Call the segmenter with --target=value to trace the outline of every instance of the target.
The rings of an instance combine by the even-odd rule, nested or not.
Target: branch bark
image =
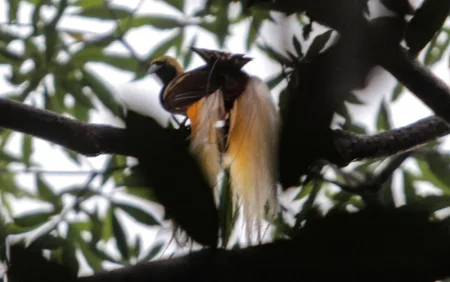
[[[125,129],[115,127],[107,125],[95,124],[91,124],[66,117],[46,110],[42,110],[22,103],[7,99],[0,99],[0,126],[9,129],[31,135],[54,143],[62,146],[86,156],[96,156],[102,154],[118,154],[130,156],[135,156],[136,154],[134,147],[129,145]]]
[[[363,211],[356,214],[341,215],[337,214],[320,219],[311,219],[292,240],[285,240],[263,245],[233,250],[202,250],[180,257],[145,263],[79,278],[78,282],[116,282],[131,281],[136,282],[159,281],[232,281],[240,282],[263,281],[327,281],[339,279],[350,281],[436,281],[449,274],[449,261],[450,248],[448,238],[448,232],[437,223],[430,223],[426,215],[394,210]],[[389,240],[380,240],[380,238],[392,238]],[[347,248],[353,248],[350,253]]]
[[[116,154],[137,157],[136,147],[132,144],[126,129],[106,125],[86,123],[45,110],[38,109],[34,107],[8,99],[0,99],[0,127],[6,128],[34,136],[62,146],[86,156],[96,156],[100,154]],[[331,135],[331,139],[327,140],[329,150],[324,151],[321,157],[340,166],[345,166],[354,161],[385,157],[399,153],[412,150],[428,142],[444,136],[450,133],[450,127],[440,118],[435,116],[420,120],[408,126],[369,136],[356,134],[336,129]],[[149,133],[146,137],[151,138]]]

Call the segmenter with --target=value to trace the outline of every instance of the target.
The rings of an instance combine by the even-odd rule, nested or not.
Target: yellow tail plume
[[[261,226],[265,213],[265,205],[269,206],[269,215],[273,215],[276,211],[277,206],[276,195],[276,151],[279,122],[279,115],[271,96],[268,87],[259,79],[251,76],[244,91],[234,102],[230,115],[230,127],[227,140],[227,149],[223,163],[221,163],[221,153],[224,147],[222,143],[224,134],[222,128],[218,126],[218,122],[223,121],[226,117],[222,92],[219,90],[209,96],[203,98],[188,108],[187,115],[191,123],[191,138],[190,147],[192,152],[198,159],[213,188],[218,182],[218,175],[223,165],[230,168],[231,187],[234,195],[242,202],[242,212],[245,223],[245,229],[248,243],[252,243],[251,236],[255,228],[259,241],[261,237]]]
[[[190,147],[191,151],[198,159],[212,187],[214,187],[217,183],[217,176],[221,168],[220,163],[221,158],[219,149],[222,145],[223,139],[223,133],[221,128],[217,127],[218,123],[225,119],[225,111],[223,103],[222,92],[219,90],[212,94],[203,98],[191,106],[187,110],[187,115],[191,124],[191,134]]]
[[[228,148],[224,164],[230,167],[230,176],[233,189],[242,202],[242,210],[245,222],[247,239],[251,242],[250,237],[255,226],[259,240],[261,237],[261,225],[267,203],[269,207],[270,215],[276,212],[277,205],[276,196],[276,151],[279,122],[279,115],[266,84],[256,77],[250,77],[245,90],[235,101],[230,114],[230,127],[228,139]]]

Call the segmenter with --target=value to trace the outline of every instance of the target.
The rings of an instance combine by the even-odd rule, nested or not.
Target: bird
[[[190,124],[189,148],[198,161],[213,189],[219,182],[219,174],[226,168],[228,169],[234,201],[240,201],[245,224],[245,231],[249,244],[255,228],[258,240],[261,240],[261,227],[267,205],[269,214],[274,216],[277,209],[277,149],[280,120],[278,110],[268,87],[261,79],[245,72],[241,69],[253,59],[242,54],[235,54],[230,52],[191,47],[191,50],[201,57],[205,64],[186,72],[174,57],[164,55],[151,60],[147,73],[156,75],[162,83],[159,99],[162,106],[167,112],[186,116]]]

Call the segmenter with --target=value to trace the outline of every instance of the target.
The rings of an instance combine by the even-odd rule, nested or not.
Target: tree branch
[[[137,157],[135,146],[130,141],[128,130],[107,125],[91,124],[72,119],[46,110],[42,110],[16,101],[5,99],[0,99],[0,127],[6,128],[34,136],[65,147],[78,153],[88,156],[96,156],[102,154],[117,154]],[[441,118],[434,116],[417,121],[408,126],[369,136],[361,135],[339,130],[333,131],[328,142],[327,150],[323,152],[322,158],[341,166],[345,166],[354,161],[385,157],[412,150],[429,142],[450,133],[450,128]]]
[[[102,154],[117,154],[131,156],[137,155],[133,146],[130,146],[125,129],[118,128],[106,125],[95,124],[91,124],[72,119],[46,110],[39,109],[8,99],[0,99],[0,126],[37,137],[57,144],[84,155],[89,156],[96,156]]]
[[[341,166],[345,166],[354,161],[357,161],[387,157],[396,154],[413,150],[429,142],[441,137],[445,136],[450,133],[450,127],[440,118],[436,116],[425,118],[407,126],[376,134],[371,136],[356,134],[347,131],[337,130],[333,130],[333,139],[329,141],[335,143],[328,146],[336,150],[335,153],[328,152],[327,156],[323,156],[323,158]]]
[[[450,252],[447,229],[439,229],[439,223],[430,223],[426,214],[419,214],[387,209],[389,210],[363,211],[356,214],[341,214],[329,215],[322,219],[311,219],[292,240],[233,250],[203,250],[180,257],[145,263],[96,274],[78,279],[79,282],[116,282],[131,281],[136,282],[159,281],[246,281],[328,281],[335,278],[350,281],[436,281],[449,274],[449,257]],[[380,238],[390,238],[390,240],[380,240]],[[348,251],[349,245],[352,251]]]

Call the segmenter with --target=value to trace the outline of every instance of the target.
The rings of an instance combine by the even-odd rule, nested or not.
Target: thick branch
[[[79,121],[45,110],[38,109],[18,102],[6,99],[0,99],[0,126],[27,134],[32,135],[65,147],[86,156],[95,156],[101,154],[118,154],[130,156],[136,156],[135,147],[131,144],[128,132],[124,129],[106,125],[92,124]],[[450,133],[450,128],[441,118],[433,116],[401,128],[369,136],[356,134],[339,130],[335,130],[328,141],[327,150],[323,152],[322,158],[344,167],[352,161],[385,157],[399,153],[412,150],[428,142],[444,136]]]
[[[432,116],[418,121],[414,123],[404,127],[380,133],[370,136],[356,134],[336,129],[333,133],[333,139],[329,141],[335,143],[329,145],[335,148],[336,153],[327,152],[328,154],[323,158],[339,165],[344,166],[354,161],[386,157],[403,152],[410,151],[428,142],[444,136],[450,133],[450,127],[440,118],[436,116]]]
[[[364,211],[354,214],[328,216],[317,221],[309,220],[294,239],[241,249],[229,250],[204,250],[180,257],[141,264],[98,274],[88,277],[80,278],[78,282],[114,282],[131,281],[136,282],[159,281],[246,281],[328,281],[332,280],[363,281],[435,281],[450,274],[448,266],[449,245],[447,228],[439,229],[439,224],[429,222],[427,214],[406,213],[399,210],[377,210],[375,211]],[[390,240],[380,240],[380,238],[390,238]]]
[[[11,129],[16,131],[35,136],[65,147],[81,154],[88,156],[95,156],[101,154],[117,154],[135,156],[134,146],[129,146],[125,129],[118,128],[106,125],[92,124],[87,123],[68,118],[49,111],[39,109],[8,99],[0,99],[0,127]]]

